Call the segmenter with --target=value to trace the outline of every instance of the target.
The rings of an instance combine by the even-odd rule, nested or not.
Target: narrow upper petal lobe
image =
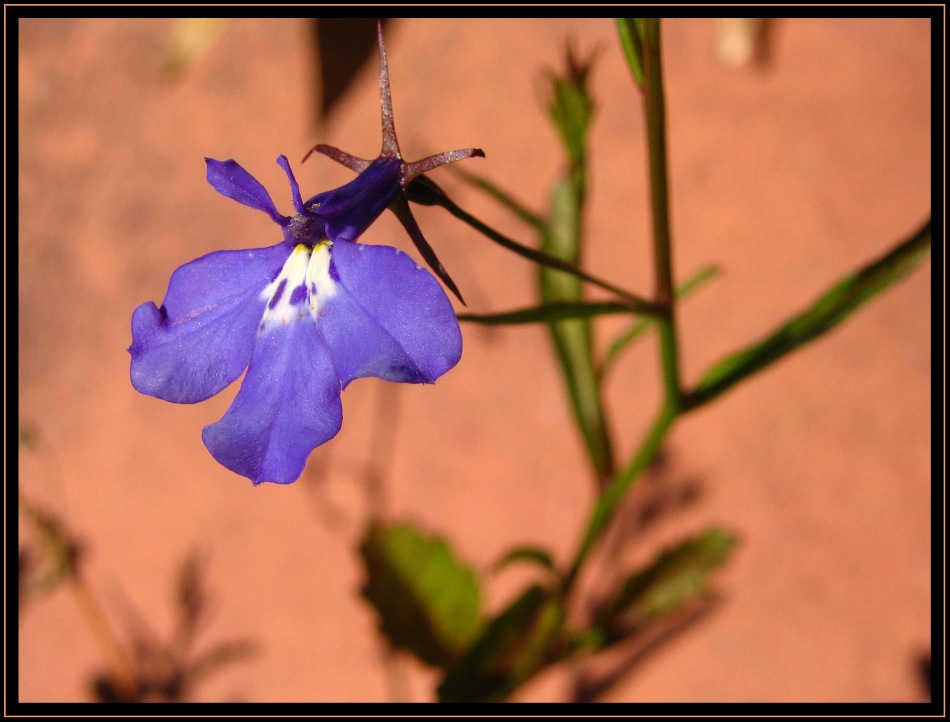
[[[282,225],[288,220],[278,212],[269,194],[262,184],[238,163],[233,160],[222,161],[206,158],[207,170],[206,180],[220,193],[249,207],[266,212],[276,222]]]

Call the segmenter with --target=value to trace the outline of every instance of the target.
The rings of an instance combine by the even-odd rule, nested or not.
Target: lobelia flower
[[[459,362],[462,347],[461,332],[452,305],[436,278],[396,248],[359,244],[356,240],[387,207],[393,209],[432,268],[458,296],[458,292],[413,221],[404,192],[412,179],[438,165],[483,153],[476,149],[453,151],[412,163],[403,161],[395,138],[385,52],[379,31],[384,144],[380,157],[367,162],[326,146],[315,147],[360,172],[354,181],[304,201],[287,158],[278,159],[290,182],[295,216],[281,215],[264,187],[236,162],[206,159],[208,182],[221,194],[267,214],[282,228],[283,240],[275,246],[248,250],[212,252],[175,270],[161,308],[148,301],[133,311],[130,380],[137,391],[176,403],[196,403],[217,394],[247,370],[241,389],[222,419],[203,428],[203,441],[217,462],[255,482],[291,483],[300,477],[311,451],[337,434],[342,424],[341,392],[352,380],[369,376],[405,383],[432,383]]]

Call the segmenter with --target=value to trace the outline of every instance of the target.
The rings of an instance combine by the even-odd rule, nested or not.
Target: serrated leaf
[[[560,600],[545,588],[535,585],[530,587],[508,607],[490,622],[469,650],[448,671],[438,690],[439,702],[482,702],[501,701],[548,661],[552,642],[562,629],[565,614]]]
[[[674,611],[691,598],[705,590],[709,573],[727,561],[737,540],[735,536],[721,529],[712,528],[697,536],[689,538],[666,550],[649,565],[628,577],[621,586],[613,601],[599,623],[607,629],[616,630],[618,625],[626,627],[635,626],[658,616]]]
[[[396,646],[410,651],[427,664],[442,667],[452,664],[476,636],[481,626],[481,594],[475,571],[458,560],[446,541],[442,538],[426,535],[408,524],[403,523],[389,526],[371,525],[360,549],[367,572],[367,581],[361,593],[379,611],[381,632]]]

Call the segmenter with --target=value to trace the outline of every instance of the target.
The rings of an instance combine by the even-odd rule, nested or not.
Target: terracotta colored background
[[[306,196],[353,177],[325,158],[296,163],[313,142],[329,142],[360,156],[374,156],[379,146],[376,62],[367,63],[321,130],[315,125],[312,26],[305,20],[233,20],[223,26],[215,44],[174,79],[163,73],[175,27],[170,20],[31,20],[20,24],[20,423],[31,439],[19,452],[22,493],[60,514],[87,546],[87,578],[117,633],[124,635],[134,608],[162,636],[173,630],[173,582],[190,549],[209,552],[205,580],[215,604],[198,649],[226,639],[253,639],[257,653],[212,675],[194,691],[200,701],[371,701],[428,699],[434,676],[407,658],[383,653],[372,612],[360,601],[357,544],[370,512],[409,520],[450,537],[461,556],[484,570],[514,543],[545,543],[564,562],[582,529],[593,494],[544,329],[464,329],[466,349],[459,366],[433,387],[397,387],[373,380],[356,383],[344,393],[345,424],[338,438],[315,452],[300,483],[257,487],[217,465],[201,445],[201,427],[221,417],[237,387],[195,407],[173,405],[134,393],[128,379],[131,310],[145,300],[161,301],[174,268],[209,251],[276,243],[272,221],[217,194],[205,183],[203,157],[234,158],[264,183],[284,212],[291,202],[276,156],[290,156]],[[664,473],[637,490],[641,500],[665,488],[692,489],[693,501],[636,533],[638,545],[603,564],[607,573],[646,558],[664,544],[713,523],[736,530],[743,542],[716,585],[723,602],[699,623],[619,678],[600,699],[611,701],[912,701],[926,698],[917,667],[930,639],[930,260],[910,278],[860,311],[853,320],[680,424],[670,438]],[[796,20],[774,24],[768,67],[730,69],[716,59],[714,20],[671,21],[664,30],[677,277],[716,262],[723,273],[686,302],[681,313],[684,375],[690,381],[723,355],[765,333],[845,273],[877,256],[920,224],[930,211],[930,33],[927,20]],[[588,264],[592,271],[647,294],[652,286],[640,106],[608,20],[394,20],[387,32],[397,126],[409,158],[470,144],[484,148],[488,159],[465,162],[540,208],[561,161],[543,111],[543,68],[558,64],[567,35],[583,50],[602,48],[591,84],[600,106],[593,131]],[[19,695],[25,701],[85,700],[102,659],[69,591],[61,587],[24,605],[19,634]],[[531,303],[535,269],[435,209],[420,208],[416,217],[475,312],[503,310]],[[659,403],[657,353],[652,339],[626,355],[606,386],[621,453],[631,453]],[[461,205],[516,238],[534,240],[518,221],[443,170],[433,175]],[[561,666],[532,680],[518,700],[568,701],[580,669]],[[491,581],[488,603],[496,609],[532,575],[529,569],[511,569]],[[363,238],[414,252],[395,220],[387,214]],[[368,461],[382,472],[382,488],[370,492],[361,480]],[[621,326],[614,319],[597,327],[604,346]]]

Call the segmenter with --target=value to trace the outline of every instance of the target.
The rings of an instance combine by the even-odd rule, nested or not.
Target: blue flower
[[[394,131],[384,45],[379,32],[384,149],[375,161],[363,160],[324,145],[313,148],[359,172],[354,181],[304,201],[286,157],[277,159],[290,181],[295,215],[282,216],[264,187],[236,162],[207,159],[207,180],[219,193],[268,215],[282,228],[283,240],[275,246],[241,251],[217,251],[179,267],[173,274],[161,308],[149,301],[137,307],[132,316],[131,379],[135,390],[175,403],[197,403],[218,393],[247,371],[241,388],[223,419],[204,428],[203,441],[218,462],[258,484],[262,482],[291,483],[300,477],[311,451],[337,434],[342,424],[341,391],[354,379],[372,376],[395,382],[432,383],[459,362],[463,341],[453,307],[435,277],[397,249],[355,242],[387,207],[393,210],[432,269],[461,300],[460,294],[420,232],[409,209],[405,190],[414,178],[439,165],[483,153],[476,149],[455,150],[412,163],[403,161]]]
[[[241,388],[223,419],[204,428],[203,440],[214,457],[226,467],[256,482],[291,483],[299,477],[312,450],[337,434],[342,424],[341,391],[354,379],[370,376],[407,383],[431,383],[457,364],[461,354],[461,335],[452,305],[434,277],[398,249],[352,242],[389,205],[391,164],[378,161],[351,183],[303,202],[287,159],[278,159],[290,179],[296,216],[281,216],[264,187],[236,162],[207,160],[208,181],[220,193],[267,214],[282,227],[284,241],[269,248],[211,253],[183,266],[174,272],[161,308],[148,301],[137,308],[132,317],[131,380],[137,391],[177,403],[196,403],[216,394],[248,370]]]

